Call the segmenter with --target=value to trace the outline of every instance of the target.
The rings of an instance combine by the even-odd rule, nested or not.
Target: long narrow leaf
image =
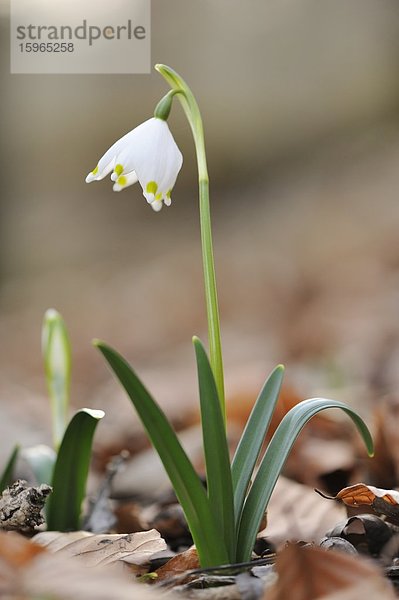
[[[205,489],[163,412],[151,396],[127,362],[114,350],[102,342],[96,340],[94,344],[99,348],[130,398],[144,426],[151,441],[159,456],[170,479],[179,501],[184,511],[203,567],[229,563],[229,556],[220,539],[219,528],[215,517],[211,511]]]
[[[234,493],[234,500],[236,520],[236,525],[238,526],[245,497],[248,489],[249,483],[264,441],[278,398],[284,373],[284,369],[283,365],[278,365],[273,371],[265,383],[253,408],[235,453],[232,464],[232,474]]]
[[[19,453],[20,447],[19,445],[15,445],[10,455],[6,465],[1,475],[0,480],[0,494],[12,483],[13,473],[15,464]]]
[[[71,367],[71,351],[69,339],[65,323],[60,314],[55,309],[50,309],[45,312],[42,330],[42,348],[47,386],[51,402],[52,414],[53,439],[55,448],[58,449],[68,421],[68,413]]]
[[[350,416],[360,433],[366,446],[369,455],[373,456],[373,443],[371,435],[367,427],[361,418],[345,404],[341,402],[322,398],[316,398],[302,401],[296,406],[284,417],[276,431],[266,451],[244,506],[238,534],[237,561],[244,561],[249,560],[256,537],[260,523],[278,478],[295,441],[303,427],[314,415],[325,409],[340,408]]]
[[[210,507],[222,529],[221,533],[229,555],[230,562],[235,562],[235,528],[233,491],[229,453],[224,422],[213,372],[204,348],[200,340],[194,337],[193,342],[196,354],[199,388],[204,451],[206,468],[208,495]]]
[[[81,507],[85,494],[87,477],[90,465],[92,441],[95,429],[100,419],[104,416],[104,412],[100,410],[82,409],[76,413],[69,423],[62,440],[58,453],[52,480],[53,492],[49,498],[47,509],[47,525],[49,530],[68,531],[80,529]]]

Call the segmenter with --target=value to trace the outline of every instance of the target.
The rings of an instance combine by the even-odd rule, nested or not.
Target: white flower
[[[112,172],[111,178],[114,182],[113,191],[119,191],[139,181],[142,187],[144,196],[155,211],[161,210],[163,201],[168,207],[171,203],[171,192],[182,165],[183,159],[165,120],[153,117],[143,123],[125,135],[111,146],[102,157],[94,170],[87,175],[86,183],[102,179]]]

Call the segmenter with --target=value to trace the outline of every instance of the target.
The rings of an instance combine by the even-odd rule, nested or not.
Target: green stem
[[[199,181],[199,196],[202,255],[208,327],[210,362],[215,379],[223,416],[226,421],[223,366],[220,333],[220,326],[213,251],[209,196],[209,180],[207,166],[202,119],[198,105],[192,92],[187,84],[174,70],[167,66],[158,64],[154,67],[162,75],[177,94],[190,125],[193,135],[196,152]]]
[[[200,222],[205,292],[208,322],[208,331],[210,351],[210,361],[215,379],[224,420],[226,421],[226,416],[224,386],[223,365],[220,332],[220,328],[215,271],[213,253],[209,195],[209,182],[204,180],[199,180],[199,187]]]

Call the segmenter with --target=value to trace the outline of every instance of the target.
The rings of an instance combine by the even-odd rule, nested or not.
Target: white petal
[[[159,137],[159,127],[157,123],[160,119],[151,118],[138,126],[125,137],[124,143],[119,145],[116,154],[116,164],[121,164],[126,172],[136,171],[137,162],[150,161],[154,152],[154,148],[158,143],[157,137]]]
[[[135,159],[135,169],[138,175],[141,185],[146,184],[151,181],[155,181],[158,185],[165,175],[170,147],[171,144],[176,145],[166,122],[159,119],[153,119],[147,122],[146,131],[142,130],[143,136],[140,140],[139,151]]]
[[[131,140],[134,140],[136,128],[126,134],[112,145],[100,159],[95,169],[87,175],[86,182],[89,183],[95,180],[97,181],[102,179],[109,174],[117,163],[116,158],[123,150],[123,149],[129,145]]]
[[[98,168],[101,173],[107,165],[114,160],[121,152],[125,147],[129,146],[133,142],[134,144],[134,139],[137,128],[135,128],[127,133],[121,138],[114,143],[105,153],[101,158],[98,163]]]
[[[156,200],[150,204],[154,211],[159,212],[162,208],[162,201],[160,201]]]
[[[89,183],[96,180],[97,181],[102,179],[105,177],[113,170],[114,166],[114,159],[112,159],[109,163],[105,165],[101,171],[100,170],[98,164],[97,166],[94,170],[87,175],[86,179],[86,183]]]
[[[183,158],[181,153],[173,139],[173,144],[174,145],[170,144],[165,156],[165,173],[163,178],[159,184],[159,193],[161,193],[164,200],[167,198],[173,188],[176,181],[177,176],[181,168],[183,162]]]
[[[134,170],[132,172],[125,174],[119,176],[115,182],[113,186],[113,191],[117,192],[137,182],[138,180],[137,176]]]
[[[100,160],[97,167],[86,178],[87,182],[102,179],[112,171],[111,179],[114,183],[113,191],[119,191],[139,180],[145,197],[155,211],[161,210],[163,201],[168,207],[171,203],[170,194],[182,165],[183,158],[165,121],[154,117],[149,119],[128,133],[110,147]]]
[[[96,180],[96,176],[93,171],[86,176],[85,181],[87,183],[89,183],[95,180]]]
[[[159,119],[155,119],[146,130],[151,134],[142,142],[140,155],[135,159],[135,169],[137,173],[139,181],[143,189],[143,193],[148,202],[152,203],[154,199],[154,195],[148,192],[147,185],[153,182],[158,186],[155,195],[155,200],[160,200],[165,199],[172,189],[183,162],[182,155],[175,142],[166,122]]]

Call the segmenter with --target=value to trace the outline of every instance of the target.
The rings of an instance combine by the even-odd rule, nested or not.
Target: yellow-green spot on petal
[[[152,181],[148,183],[146,187],[146,192],[149,194],[153,194],[155,197],[156,191],[157,193],[158,186],[156,182],[154,181]]]
[[[92,175],[96,175],[97,174],[99,169],[98,168],[98,164],[92,172]]]
[[[171,189],[166,193],[166,197],[169,199],[171,198],[171,194],[172,190]]]
[[[117,182],[119,185],[124,186],[126,185],[127,181],[126,177],[122,175],[118,177]]]
[[[121,164],[117,164],[114,169],[114,171],[119,177],[123,172],[123,166]]]
[[[156,193],[155,199],[157,200],[161,200],[162,198],[162,193],[158,193],[157,195]]]

